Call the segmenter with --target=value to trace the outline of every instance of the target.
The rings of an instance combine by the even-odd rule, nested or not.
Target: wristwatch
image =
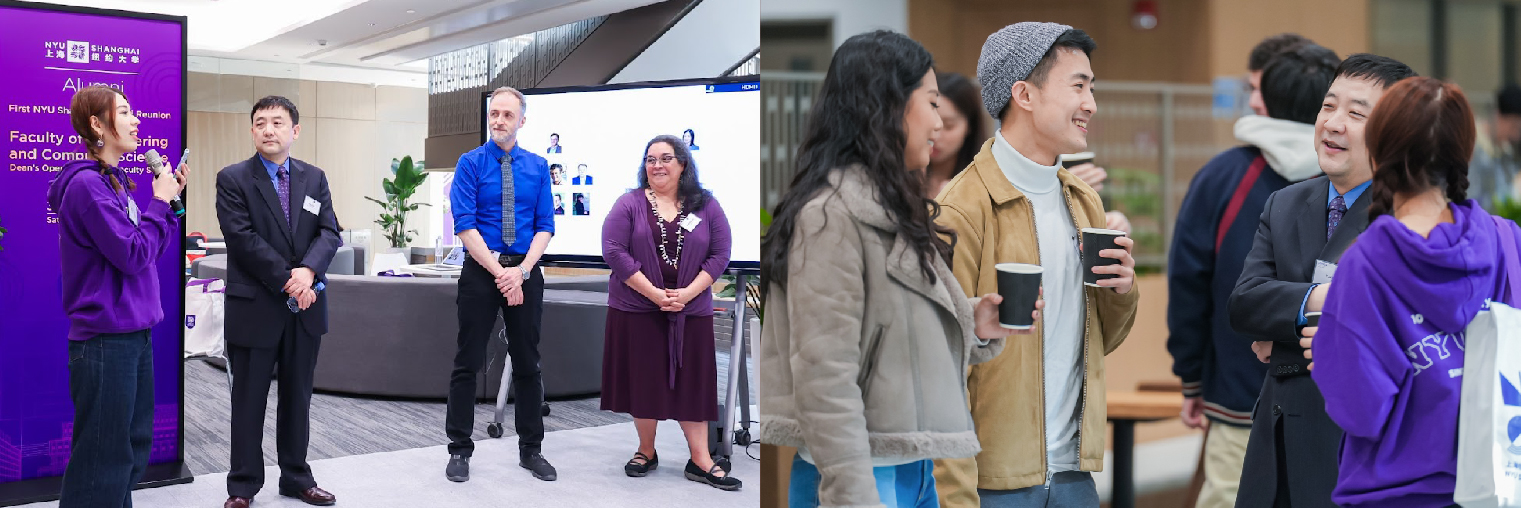
[[[530,272],[528,267],[524,264],[517,265],[525,281],[530,277]]]

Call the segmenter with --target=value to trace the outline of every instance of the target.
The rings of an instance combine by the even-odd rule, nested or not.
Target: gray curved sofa
[[[326,291],[329,299],[329,332],[323,338],[314,381],[315,389],[349,394],[411,398],[446,398],[457,345],[457,279],[414,277],[385,277],[329,274]],[[550,278],[546,286],[540,342],[541,365],[547,397],[556,398],[599,394],[606,318],[606,276]],[[507,351],[500,339],[502,323],[499,317],[492,331],[487,368],[479,379],[478,398],[495,399]],[[225,278],[225,257],[209,256],[198,261],[193,270],[197,278]],[[589,291],[561,287],[602,290]]]

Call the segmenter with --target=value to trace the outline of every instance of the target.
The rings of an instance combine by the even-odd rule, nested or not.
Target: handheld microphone
[[[166,176],[166,172],[170,173],[168,176],[172,177],[172,171],[169,170],[163,159],[155,149],[150,149],[146,154],[147,162],[155,177]],[[170,202],[171,211],[177,216],[184,216],[185,210],[180,198],[177,195]]]

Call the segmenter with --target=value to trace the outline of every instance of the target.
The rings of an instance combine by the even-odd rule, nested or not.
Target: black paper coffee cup
[[[1059,157],[1062,167],[1068,169],[1082,164],[1094,162],[1095,154],[1092,152],[1083,152],[1075,154],[1064,154]]]
[[[1039,298],[1043,268],[1038,265],[1015,263],[1002,263],[996,265],[998,290],[1003,299],[999,307],[999,323],[1003,328],[1021,330],[1030,329],[1033,325],[1032,313]]]
[[[1126,235],[1123,231],[1097,228],[1084,228],[1081,230],[1082,236],[1084,276],[1084,284],[1093,287],[1102,287],[1097,284],[1098,280],[1117,278],[1118,274],[1096,274],[1091,270],[1095,267],[1120,264],[1120,260],[1111,258],[1100,257],[1099,253],[1104,250],[1123,249],[1115,243],[1116,239]]]
[[[1306,312],[1305,316],[1307,320],[1305,327],[1317,327],[1321,316],[1321,312]]]

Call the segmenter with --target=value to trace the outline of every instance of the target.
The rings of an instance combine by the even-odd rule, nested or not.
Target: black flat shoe
[[[723,471],[716,463],[710,470],[704,471],[693,462],[689,460],[685,468],[685,475],[687,479],[700,483],[704,483],[719,489],[727,491],[738,491],[742,486],[742,482],[738,479],[727,476],[727,471],[725,471],[726,476],[715,476],[713,471]]]
[[[658,452],[654,458],[645,455],[641,452],[636,452],[635,457],[626,463],[624,469],[627,476],[632,477],[644,477],[651,471],[657,469],[658,465]],[[643,459],[642,463],[639,459]]]

